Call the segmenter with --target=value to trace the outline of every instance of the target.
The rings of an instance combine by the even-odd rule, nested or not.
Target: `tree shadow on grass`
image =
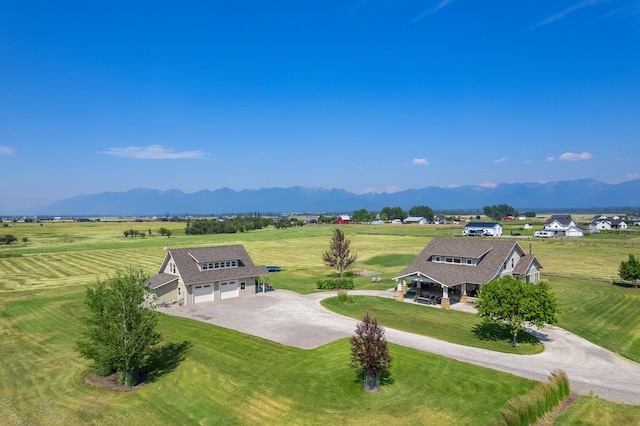
[[[494,322],[482,322],[474,327],[472,331],[480,340],[512,342],[512,334],[508,325],[504,323]],[[540,342],[536,337],[525,331],[519,331],[517,338],[518,343],[523,344],[539,344]]]
[[[184,341],[180,343],[168,343],[154,348],[148,360],[146,380],[148,382],[153,382],[162,376],[171,372],[184,360],[187,352],[191,345],[190,341]]]

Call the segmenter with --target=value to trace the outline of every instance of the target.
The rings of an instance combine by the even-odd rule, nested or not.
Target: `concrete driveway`
[[[389,342],[435,354],[537,380],[546,380],[553,370],[563,370],[569,377],[573,391],[583,394],[592,392],[605,399],[620,403],[640,405],[640,364],[625,359],[560,328],[553,326],[548,326],[541,330],[530,330],[544,343],[545,352],[534,355],[513,355],[458,345],[419,335],[386,328],[386,337]],[[336,292],[327,292],[304,295],[285,290],[276,290],[246,298],[239,298],[188,306],[164,308],[158,310],[169,314],[198,320],[303,349],[312,349],[354,334],[357,321],[331,312],[323,308],[319,302],[325,298],[335,296]],[[349,291],[353,295],[367,295],[394,298],[393,291]]]

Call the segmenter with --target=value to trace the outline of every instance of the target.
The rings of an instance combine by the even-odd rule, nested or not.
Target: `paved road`
[[[583,394],[594,393],[601,398],[621,403],[640,405],[640,364],[629,361],[558,327],[548,326],[541,330],[529,330],[538,336],[545,346],[544,353],[533,355],[513,355],[458,345],[419,335],[386,328],[386,337],[389,342],[440,355],[477,365],[511,373],[519,376],[537,380],[546,380],[553,370],[562,370],[567,373],[573,391]],[[312,349],[342,338],[353,335],[357,321],[331,312],[323,308],[319,302],[324,298],[334,296],[334,292],[303,295],[285,290],[276,290],[250,297],[179,307],[173,307],[160,310],[171,314],[195,319],[299,348]],[[349,291],[354,295],[370,295],[393,298],[393,291]]]

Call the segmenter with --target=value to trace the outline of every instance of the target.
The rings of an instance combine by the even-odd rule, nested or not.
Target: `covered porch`
[[[410,275],[394,278],[397,283],[396,294],[397,300],[436,306],[445,309],[450,309],[453,304],[463,303],[468,303],[470,297],[475,297],[477,292],[480,288],[480,284],[470,283],[464,283],[452,285],[445,284],[419,273],[415,273]]]

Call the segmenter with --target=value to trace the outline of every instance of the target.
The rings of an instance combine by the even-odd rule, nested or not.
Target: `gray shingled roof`
[[[267,274],[268,272],[265,266],[255,266],[243,245],[228,245],[226,246],[218,246],[174,249],[169,249],[164,261],[160,269],[162,271],[170,258],[172,258],[180,275],[185,285],[189,285],[254,277]],[[233,260],[239,261],[239,267],[229,268],[213,269],[201,271],[198,263],[209,262],[231,261]],[[152,279],[164,275],[160,273]]]
[[[526,255],[521,257],[517,264],[516,264],[512,274],[517,275],[525,275],[531,266],[534,262],[539,269],[543,269],[542,265],[539,261],[536,256],[532,255]]]
[[[556,221],[561,224],[561,225],[566,226],[570,225],[573,219],[572,219],[571,215],[553,215],[545,222],[545,226],[549,225]]]
[[[514,249],[524,256],[525,261],[521,267],[519,262],[514,269],[527,268],[536,256],[528,256],[516,241],[507,241],[491,239],[443,238],[433,238],[409,266],[401,271],[398,278],[414,275],[421,275],[448,287],[468,283],[482,284],[499,276],[505,262]],[[433,256],[469,257],[479,260],[476,266],[428,261]]]
[[[145,285],[151,289],[156,289],[162,286],[178,279],[177,275],[173,275],[165,273],[160,273],[150,278],[146,281]]]

